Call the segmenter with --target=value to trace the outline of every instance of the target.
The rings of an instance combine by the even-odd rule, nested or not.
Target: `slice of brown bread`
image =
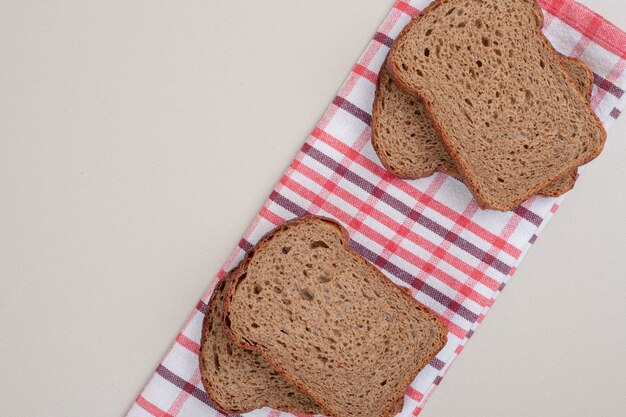
[[[407,387],[417,374],[444,345],[447,339],[447,328],[441,319],[384,276],[380,271],[348,248],[349,238],[345,229],[333,220],[317,217],[305,217],[284,224],[267,235],[247,255],[237,269],[226,289],[224,312],[224,325],[231,339],[250,349],[260,352],[277,370],[325,409],[328,414],[335,417],[368,416],[378,417],[395,415]]]
[[[543,16],[535,0],[437,0],[404,29],[390,51],[388,66],[393,81],[405,93],[419,97],[433,123],[434,127],[465,182],[481,207],[502,210],[512,209],[559,177],[596,157],[603,149],[606,133],[588,104],[578,92],[560,63],[556,52],[541,32]]]
[[[200,369],[202,381],[206,391],[214,404],[227,414],[243,413],[266,406],[293,413],[319,414],[324,412],[313,401],[280,375],[260,354],[247,350],[231,342],[226,335],[222,326],[222,312],[225,284],[230,281],[230,273],[217,284],[209,303],[203,324],[200,352]]]
[[[372,144],[383,165],[391,172],[402,178],[410,179],[425,178],[438,171],[461,178],[452,160],[437,136],[435,130],[420,101],[413,97],[405,94],[395,86],[384,64],[380,70],[373,107],[372,128]],[[561,55],[561,62],[573,79],[578,90],[589,101],[591,96],[593,81],[593,75],[590,69],[580,60]],[[541,189],[539,194],[546,196],[559,196],[572,189],[576,180],[576,169]]]

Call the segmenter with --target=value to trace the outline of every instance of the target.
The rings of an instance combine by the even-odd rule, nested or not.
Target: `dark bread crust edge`
[[[580,157],[570,165],[565,165],[552,176],[540,183],[524,195],[505,205],[494,204],[490,205],[480,192],[480,188],[473,179],[466,175],[467,166],[459,161],[459,152],[454,148],[446,131],[433,106],[432,99],[426,96],[423,92],[412,90],[402,79],[397,67],[392,64],[397,53],[397,41],[403,38],[425,15],[443,4],[453,0],[435,0],[405,26],[392,46],[387,61],[387,68],[393,81],[400,90],[418,99],[423,105],[433,124],[434,128],[447,151],[454,161],[462,176],[466,185],[470,190],[480,208],[507,211],[511,210],[539,192],[543,188],[567,173],[568,171],[572,171],[596,158],[603,150],[606,139],[606,132],[600,120],[592,110],[588,101],[586,107],[587,111],[595,121],[601,132],[601,136],[597,149],[584,158]],[[536,0],[531,0],[535,12],[536,28],[535,33],[540,42],[544,42],[554,54],[558,60],[558,53],[543,33],[542,30],[544,18],[541,9]],[[559,61],[562,75],[569,83],[572,89],[579,97],[583,98],[574,86],[574,82],[567,72]]]
[[[204,388],[212,402],[219,410],[223,414],[229,415],[243,413],[253,411],[241,409],[242,410],[230,409],[222,405],[217,399],[215,392],[205,376],[202,371],[204,367],[205,361],[204,355],[202,354],[203,348],[207,342],[209,334],[208,329],[210,326],[212,317],[210,313],[212,305],[215,303],[215,295],[217,291],[222,291],[228,282],[227,279],[230,278],[230,274],[226,274],[215,286],[212,295],[208,304],[205,316],[203,320],[202,331],[199,355],[199,366],[201,378]]]
[[[281,405],[272,403],[270,400],[266,400],[263,404],[259,404],[259,407],[247,409],[230,409],[224,406],[218,401],[214,391],[203,371],[205,361],[205,357],[202,353],[203,349],[210,335],[209,330],[212,318],[210,313],[215,302],[215,294],[219,291],[225,291],[225,288],[232,279],[233,270],[224,276],[215,286],[210,300],[207,306],[207,312],[203,320],[202,331],[199,355],[199,360],[201,380],[206,391],[214,406],[218,408],[221,413],[226,415],[241,414],[249,412],[265,406],[275,409],[294,414],[311,414],[315,412],[314,410],[300,409],[297,408],[289,409]]]
[[[297,381],[266,351],[259,347],[246,342],[242,337],[234,333],[230,325],[229,311],[231,302],[238,285],[239,280],[246,275],[247,267],[257,248],[262,247],[278,233],[298,223],[313,220],[319,220],[329,223],[337,228],[341,234],[344,248],[348,253],[375,271],[375,275],[385,285],[400,296],[408,300],[424,313],[434,318],[439,326],[440,333],[439,344],[434,354],[418,364],[400,384],[400,388],[386,404],[384,414],[374,417],[388,417],[398,409],[398,402],[402,401],[407,388],[417,375],[446,344],[448,329],[446,325],[438,315],[412,297],[409,291],[395,284],[390,280],[375,267],[350,248],[348,244],[350,239],[348,232],[341,224],[334,220],[323,216],[307,215],[286,222],[278,226],[264,236],[244,257],[240,263],[233,271],[233,279],[227,284],[224,297],[223,326],[228,337],[235,343],[249,350],[257,351],[286,379],[302,392],[306,394],[316,402],[330,417],[339,417],[336,411],[332,410],[324,399],[312,393],[308,387]]]
[[[377,81],[373,105],[372,116],[371,137],[372,145],[378,157],[385,169],[401,179],[414,180],[429,177],[438,172],[441,172],[462,181],[464,180],[458,171],[449,169],[448,164],[442,163],[430,170],[426,170],[418,175],[411,175],[399,170],[393,168],[389,162],[388,158],[380,148],[379,140],[381,140],[378,135],[379,130],[375,127],[381,120],[382,102],[384,93],[382,85],[382,79],[379,74]],[[574,63],[585,72],[585,90],[583,96],[588,103],[591,99],[593,86],[593,74],[591,70],[584,62],[579,59],[558,53],[559,59],[562,65],[566,61]],[[566,187],[562,189],[556,189],[552,187],[553,183],[540,190],[537,194],[546,197],[559,197],[574,188],[578,176],[576,168],[565,175],[560,177],[557,181],[565,180],[566,175],[568,183]],[[383,63],[382,68],[386,68],[387,62],[387,58]],[[576,92],[582,92],[577,87]],[[565,71],[570,75],[569,69]]]

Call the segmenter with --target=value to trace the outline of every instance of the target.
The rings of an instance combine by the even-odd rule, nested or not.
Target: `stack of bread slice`
[[[512,209],[533,195],[558,196],[570,190],[576,181],[577,168],[598,156],[604,145],[606,134],[589,103],[593,81],[593,74],[583,62],[559,55],[542,33],[542,13],[535,0],[437,0],[410,22],[394,43],[379,76],[372,117],[372,143],[383,165],[390,171],[403,178],[412,179],[427,177],[438,171],[463,179],[481,208],[506,211]]]
[[[204,386],[213,403],[227,414],[240,413],[267,406],[298,414],[321,414],[338,417],[361,416],[387,417],[396,415],[402,409],[404,393],[417,374],[445,346],[448,328],[437,315],[416,301],[407,290],[394,284],[375,267],[348,248],[349,239],[346,230],[336,222],[325,218],[310,216],[288,222],[266,235],[245,257],[243,261],[218,284],[208,305],[203,327],[200,355],[200,370]]]

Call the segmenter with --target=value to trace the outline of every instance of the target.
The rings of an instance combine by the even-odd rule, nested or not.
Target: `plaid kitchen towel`
[[[352,248],[383,271],[393,282],[410,286],[414,297],[438,313],[449,325],[449,341],[445,347],[418,376],[406,392],[402,416],[417,416],[453,361],[471,337],[548,220],[558,209],[561,199],[534,197],[513,211],[504,213],[480,210],[463,184],[454,178],[441,174],[413,182],[398,179],[383,169],[371,146],[369,124],[377,74],[394,39],[405,25],[430,2],[423,0],[398,1],[351,72],[347,80],[244,236],[192,313],[153,376],[129,410],[129,417],[177,417],[222,416],[212,407],[200,381],[198,354],[202,321],[211,292],[217,280],[240,261],[242,257],[266,232],[288,219],[310,213],[336,218],[349,230]],[[539,0],[545,15],[545,33],[560,52],[583,59],[592,69],[595,77],[592,106],[607,129],[626,106],[626,34],[582,5],[568,0]],[[267,408],[246,414],[255,417],[280,417],[289,415]]]

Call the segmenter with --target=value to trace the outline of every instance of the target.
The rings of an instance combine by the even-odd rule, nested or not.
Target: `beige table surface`
[[[243,1],[53,1],[1,0],[0,13],[0,417],[122,416],[157,364],[187,316],[332,98],[391,6],[393,0]],[[604,155],[592,163],[425,409],[423,416],[626,416],[626,220],[626,116],[613,125]],[[626,7],[622,0],[585,0],[587,4],[626,29]]]

